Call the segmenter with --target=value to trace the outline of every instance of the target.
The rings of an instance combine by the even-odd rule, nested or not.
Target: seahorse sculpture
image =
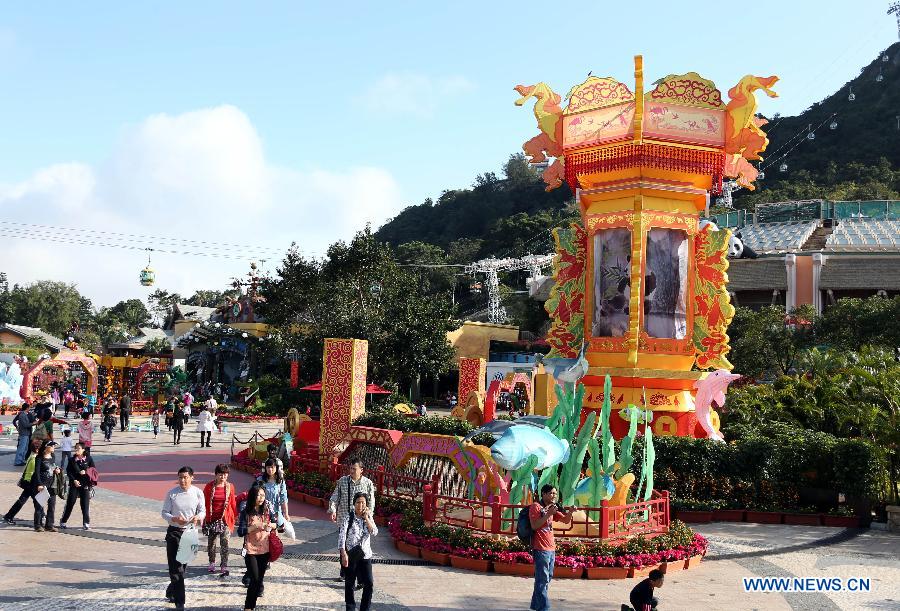
[[[770,97],[777,97],[777,93],[771,88],[780,79],[776,76],[762,77],[747,75],[728,91],[730,100],[726,107],[725,128],[725,150],[726,159],[724,175],[737,178],[738,184],[750,190],[755,189],[753,182],[759,173],[748,161],[761,159],[759,154],[765,150],[768,144],[768,138],[760,128],[768,122],[764,119],[756,117],[757,103],[754,92],[761,89]]]
[[[531,86],[519,85],[514,88],[522,97],[515,101],[516,106],[522,106],[530,97],[535,97],[534,113],[541,133],[528,141],[523,146],[523,150],[530,158],[531,163],[535,164],[545,162],[548,156],[556,158],[541,175],[547,185],[546,190],[550,191],[560,186],[564,178],[564,160],[562,142],[562,110],[560,106],[561,97],[556,93],[543,81]]]

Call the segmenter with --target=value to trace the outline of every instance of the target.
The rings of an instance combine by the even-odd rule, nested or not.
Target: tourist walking
[[[269,443],[267,446],[267,450],[268,458],[275,460],[277,465],[278,470],[284,472],[284,467],[283,462],[277,455],[279,450],[279,446],[273,443]]]
[[[160,425],[160,416],[158,408],[154,408],[151,415],[151,424],[153,431],[154,439],[157,439],[159,431]]]
[[[223,577],[228,576],[229,539],[230,533],[234,530],[237,512],[236,497],[234,485],[228,481],[230,470],[229,465],[223,463],[215,466],[215,479],[205,485],[203,492],[205,501],[206,516],[203,527],[204,534],[208,535],[208,544],[207,548],[209,561],[208,572],[215,573],[216,544],[219,543],[221,561],[219,571]]]
[[[287,490],[283,472],[279,467],[275,459],[270,458],[265,461],[262,475],[258,478],[257,482],[264,490],[270,509],[272,522],[279,527],[283,527],[284,521],[290,521]]]
[[[192,393],[187,389],[182,396],[181,400],[185,406],[187,414],[190,414],[190,410],[192,405],[194,401],[194,397]]]
[[[25,503],[30,498],[35,506],[35,516],[41,504],[34,498],[39,491],[36,481],[35,471],[37,467],[37,460],[39,450],[35,445],[43,446],[43,443],[39,444],[35,441],[30,447],[18,485],[22,490],[19,497],[3,517],[4,522],[11,524],[16,524],[14,519]]]
[[[37,452],[29,456],[19,486],[23,490],[20,496],[3,518],[6,523],[14,524],[14,518],[30,497],[34,506],[34,530],[40,532],[46,531],[55,532],[53,525],[56,487],[54,476],[59,470],[54,461],[53,453],[57,443],[51,440],[44,440]],[[46,489],[49,494],[46,510],[38,499],[38,495]]]
[[[344,569],[345,581],[345,603],[348,610],[356,609],[354,590],[358,581],[363,587],[363,591],[359,611],[369,611],[374,586],[371,562],[372,555],[371,538],[378,534],[378,529],[369,510],[367,496],[364,492],[359,492],[354,495],[353,502],[354,511],[348,515],[346,525],[339,528],[338,543],[341,565]]]
[[[115,425],[115,412],[117,407],[116,402],[109,398],[102,411],[101,428],[104,434],[104,438],[107,442],[111,441],[112,432]]]
[[[79,502],[82,515],[83,529],[90,530],[90,520],[89,509],[92,492],[92,481],[87,469],[95,468],[93,460],[86,451],[87,449],[81,441],[74,445],[73,455],[66,468],[66,473],[69,485],[65,508],[59,525],[60,529],[66,529],[68,520],[71,515],[76,501]]]
[[[351,457],[347,464],[348,474],[338,479],[329,501],[328,511],[330,519],[338,524],[340,529],[346,522],[348,517],[353,511],[353,499],[357,493],[365,493],[369,502],[367,506],[370,513],[374,515],[375,503],[375,487],[373,482],[363,475],[363,461],[357,457]],[[345,578],[345,570],[342,564],[340,570],[340,578]]]
[[[168,523],[165,540],[170,583],[166,591],[166,598],[175,604],[176,611],[183,611],[185,603],[185,571],[187,565],[179,562],[176,557],[182,536],[188,527],[201,525],[205,516],[205,500],[202,491],[193,485],[194,473],[192,467],[184,466],[178,470],[179,485],[168,491],[160,514]]]
[[[241,521],[246,523],[247,530],[244,542],[244,557],[248,580],[244,607],[245,611],[255,610],[257,600],[264,586],[264,577],[269,564],[270,552],[269,547],[270,533],[277,525],[271,520],[272,510],[267,500],[265,492],[261,487],[254,485],[248,493],[246,504]]]
[[[71,436],[72,431],[70,427],[63,430],[63,436],[60,440],[60,447],[61,455],[59,467],[64,472],[66,471],[67,463],[72,457],[74,440]]]
[[[86,455],[90,457],[93,435],[93,426],[91,421],[89,412],[83,412],[82,418],[77,427],[79,443],[83,445]]]
[[[62,401],[64,408],[64,418],[68,418],[70,411],[74,411],[75,397],[72,390],[67,390],[64,395]]]
[[[648,577],[641,581],[631,590],[629,600],[634,611],[655,611],[658,605],[658,601],[654,596],[654,590],[663,586],[665,574],[658,569],[654,569],[649,572]]]
[[[532,554],[534,559],[535,575],[534,587],[530,609],[537,611],[543,611],[551,608],[549,598],[549,585],[554,571],[555,561],[555,538],[553,530],[554,519],[565,524],[571,524],[571,511],[567,512],[556,504],[558,499],[558,491],[554,486],[547,484],[541,487],[541,501],[532,503],[529,509],[529,517],[533,533],[532,540]]]
[[[33,429],[36,418],[33,412],[30,403],[24,403],[19,411],[13,419],[12,425],[18,432],[18,441],[14,461],[14,466],[24,466],[27,458],[30,452],[30,447]]]
[[[173,432],[173,445],[177,445],[180,444],[180,438],[185,422],[185,415],[180,405],[176,405],[171,419],[171,428]]]
[[[214,427],[213,420],[213,416],[206,404],[201,406],[200,411],[197,416],[197,422],[196,429],[200,434],[200,447],[211,447],[211,434]]]
[[[127,393],[123,393],[119,403],[120,427],[120,431],[123,432],[127,431],[129,426],[131,412],[132,402],[131,396]]]

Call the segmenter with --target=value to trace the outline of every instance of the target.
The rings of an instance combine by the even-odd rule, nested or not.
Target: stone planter
[[[687,510],[677,510],[677,518],[683,522],[692,523],[711,523],[713,511]]]
[[[406,543],[397,539],[396,544],[397,550],[401,552],[414,557],[415,558],[419,558],[421,549],[420,547]]]
[[[860,518],[857,516],[844,516],[822,515],[822,526],[850,528],[856,528],[860,527]]]
[[[305,502],[304,494],[296,490],[288,489],[288,498],[298,500]]]
[[[534,564],[512,563],[493,562],[494,572],[499,574],[523,576],[534,576]]]
[[[376,516],[375,515],[374,520],[377,526],[382,527],[387,526],[388,520],[389,519],[385,516]]]
[[[656,569],[661,568],[661,565],[649,565],[641,567],[631,567],[629,573],[628,577],[633,578],[635,577],[640,578],[647,577],[652,570]]]
[[[420,548],[421,558],[428,561],[441,566],[448,566],[450,563],[449,558],[450,558],[449,554],[432,551],[424,548]]]
[[[702,560],[703,556],[700,555],[696,556],[690,557],[684,560],[684,570],[695,567],[700,564],[701,560]]]
[[[584,568],[578,568],[562,566],[555,566],[553,576],[555,578],[563,578],[580,579],[584,573]]]
[[[491,564],[490,560],[475,559],[451,555],[450,558],[450,565],[454,568],[482,572],[487,572],[490,568]]]
[[[784,513],[784,524],[795,525],[817,526],[821,525],[821,519],[819,514],[800,514]]]
[[[723,509],[721,510],[713,510],[712,515],[713,521],[738,522],[744,521],[744,517],[745,511],[736,509]]]
[[[750,523],[771,524],[781,524],[783,520],[783,514],[777,512],[759,511],[747,510],[745,516],[745,521]]]
[[[684,567],[684,560],[675,560],[677,561],[665,562],[661,563],[658,568],[662,572],[666,574],[682,570]]]
[[[595,567],[591,568],[586,568],[585,572],[588,579],[623,579],[628,577],[631,569],[628,567]]]

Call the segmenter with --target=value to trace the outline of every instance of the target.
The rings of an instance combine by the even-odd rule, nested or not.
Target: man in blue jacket
[[[16,466],[24,466],[32,436],[33,428],[35,421],[35,416],[32,412],[30,404],[26,402],[14,418],[12,422],[12,426],[16,427],[19,435],[14,464]]]

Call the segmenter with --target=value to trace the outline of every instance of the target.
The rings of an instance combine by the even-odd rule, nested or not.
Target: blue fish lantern
[[[568,442],[560,439],[548,430],[527,425],[518,425],[508,428],[502,435],[491,447],[491,456],[500,467],[512,471],[520,469],[531,456],[536,456],[538,461],[534,469],[540,470],[566,462],[570,453],[570,446]]]

